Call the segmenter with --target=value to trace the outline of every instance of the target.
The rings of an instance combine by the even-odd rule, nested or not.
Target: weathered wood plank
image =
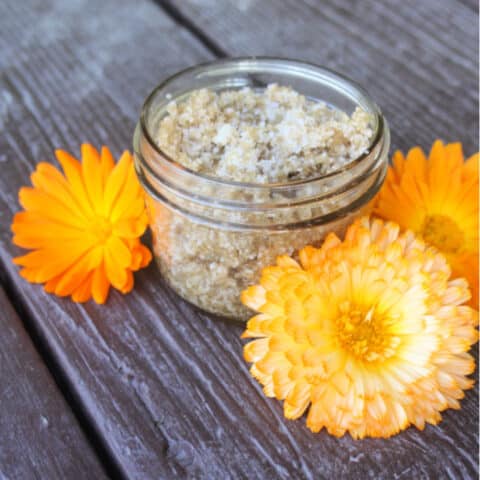
[[[134,292],[128,296],[112,293],[106,308],[92,303],[82,306],[44,294],[40,288],[20,281],[10,257],[21,252],[10,244],[9,222],[17,207],[16,193],[19,186],[28,182],[28,173],[40,159],[51,159],[54,147],[76,150],[81,141],[109,144],[116,153],[130,146],[132,132],[143,97],[161,79],[181,67],[211,58],[210,51],[148,1],[37,1],[1,3],[0,52],[0,122],[4,121],[0,144],[0,160],[3,167],[0,182],[0,258],[8,281],[30,316],[38,334],[67,379],[71,393],[83,407],[88,420],[121,472],[128,478],[330,478],[405,477],[428,478],[436,474],[444,478],[474,478],[478,468],[472,452],[478,451],[473,427],[478,423],[478,390],[468,393],[460,412],[447,412],[441,427],[429,427],[421,434],[411,430],[388,441],[369,440],[360,442],[309,433],[302,421],[290,422],[283,420],[280,403],[265,398],[256,382],[251,379],[241,356],[240,328],[196,312],[164,286],[153,265],[138,274]],[[226,40],[247,27],[258,48],[263,39],[254,29],[274,30],[280,45],[292,42],[308,21],[295,5],[283,13],[285,2],[262,1],[260,9],[275,5],[285,22],[292,16],[297,27],[290,26],[287,34],[273,24],[245,18],[260,8],[250,0],[237,3],[247,12],[226,29],[205,31],[233,53],[251,53],[252,45],[245,34],[238,52]],[[397,130],[402,127],[401,117],[417,123],[408,127],[413,131],[427,115],[422,110],[404,111],[392,123]],[[329,35],[336,34],[340,52],[349,51],[343,42],[357,42],[355,35],[343,40],[338,31],[327,30]],[[190,19],[195,22],[207,14],[192,9],[202,1],[188,2]],[[220,17],[224,2],[203,2],[213,8],[207,15]],[[305,35],[291,51],[282,54],[300,57],[301,44],[311,45]],[[313,10],[306,12],[317,20],[317,29],[327,28],[325,19]],[[372,79],[371,63],[366,63],[358,80]],[[263,53],[280,54],[272,38]],[[364,56],[379,54],[374,47],[362,45]],[[333,40],[322,54],[334,56]],[[318,33],[311,24],[308,30],[314,40]],[[396,105],[404,105],[403,99],[396,96]]]
[[[169,445],[156,425],[157,417],[151,414],[143,390],[145,374],[150,377],[150,386],[160,399],[164,387],[154,379],[163,363],[154,339],[145,342],[137,336],[135,324],[142,326],[144,314],[137,303],[137,319],[124,311],[133,297],[113,296],[107,308],[90,310],[45,296],[39,287],[25,285],[11,266],[11,256],[21,252],[10,245],[9,223],[18,206],[16,190],[29,181],[29,174],[39,160],[52,158],[53,148],[60,147],[76,150],[83,141],[110,145],[116,155],[131,146],[133,130],[143,99],[151,88],[165,76],[183,67],[210,58],[209,52],[194,42],[189,32],[180,29],[155,5],[145,0],[139,2],[51,1],[0,2],[0,59],[0,120],[2,131],[0,139],[0,158],[2,165],[0,196],[1,231],[0,248],[7,281],[18,283],[17,294],[25,303],[39,337],[52,353],[79,404],[84,406],[85,414],[121,472],[128,478],[170,478],[180,475],[181,467],[175,466],[175,454],[170,454],[172,467],[165,463],[165,454]],[[139,355],[130,364],[130,343],[139,345],[135,349]],[[144,358],[143,348],[155,351],[153,358]],[[175,452],[174,442],[172,438],[170,452]],[[149,331],[142,331],[148,339]]]
[[[346,0],[319,2],[315,0],[254,1],[164,0],[170,10],[178,11],[177,16],[191,22],[216,44],[216,49],[232,55],[274,55],[301,58],[337,70],[365,86],[384,111],[392,130],[392,148],[406,150],[417,143],[427,149],[435,138],[463,142],[466,155],[478,151],[478,6],[477,2],[433,1],[417,2],[410,0],[401,3],[391,0],[383,2]],[[458,416],[448,412],[452,421],[425,433],[410,430],[388,443],[399,455],[388,460],[385,451],[379,451],[374,459],[368,456],[370,446],[358,447],[344,471],[335,464],[335,456],[320,453],[330,475],[341,473],[349,478],[397,478],[403,476],[410,478],[454,478],[459,477],[474,478],[478,477],[478,384],[473,392],[468,392],[463,411]],[[452,447],[459,432],[462,436],[462,452]],[[430,460],[414,452],[419,446],[431,456]],[[358,465],[352,468],[352,459],[358,459]],[[478,360],[478,345],[473,352]],[[349,442],[341,439],[342,446]]]
[[[479,2],[475,0],[460,0],[460,2],[464,4],[470,8],[473,11],[478,14],[479,10]]]
[[[1,403],[0,426],[0,479],[25,479],[36,478],[63,479],[67,478],[84,479],[92,478],[99,479],[107,478],[95,453],[85,437],[69,407],[54,382],[41,358],[36,351],[20,320],[9,303],[4,291],[0,287],[0,393]]]
[[[366,88],[383,110],[392,130],[392,148],[407,149],[418,143],[427,149],[436,137],[448,141],[462,141],[468,154],[478,150],[478,15],[465,5],[454,0],[438,2],[434,0],[423,1],[409,0],[363,1],[347,0],[335,1],[299,0],[226,1],[194,0],[177,1],[165,0],[187,17],[210,38],[231,55],[276,55],[303,59],[332,68],[355,80]]]

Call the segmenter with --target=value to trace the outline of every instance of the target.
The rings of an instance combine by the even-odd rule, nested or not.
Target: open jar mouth
[[[362,87],[346,77],[325,67],[318,66],[312,63],[279,57],[257,56],[259,57],[243,57],[215,60],[184,69],[169,77],[158,85],[146,99],[142,107],[139,124],[143,135],[151,145],[165,160],[183,171],[187,174],[221,184],[234,186],[238,188],[251,188],[266,189],[288,187],[295,185],[312,183],[321,179],[328,179],[349,170],[366,158],[382,138],[384,130],[384,119],[378,106],[370,99],[368,94]],[[271,74],[276,72],[284,74],[286,67],[296,75],[301,75],[330,86],[348,97],[354,98],[359,105],[372,115],[374,130],[371,141],[365,152],[342,167],[321,175],[306,179],[299,179],[286,182],[259,183],[255,182],[241,182],[223,179],[194,171],[180,164],[170,157],[155,141],[149,127],[148,119],[151,114],[151,109],[163,110],[171,101],[187,95],[201,86],[181,92],[177,91],[175,95],[168,92],[169,86],[177,80],[187,75],[196,77],[200,79],[223,73],[233,67],[240,73],[246,72],[250,75],[262,73],[267,69]],[[259,88],[258,79],[248,82],[244,76],[217,83],[207,83],[208,88],[218,90],[246,87]],[[164,95],[164,102],[158,103],[158,97]],[[264,88],[268,85],[264,84],[260,88]],[[320,97],[314,100],[322,100]]]
[[[135,162],[138,176],[146,191],[153,197],[185,215],[193,217],[201,223],[205,220],[191,205],[228,211],[240,211],[264,213],[302,207],[321,202],[333,208],[314,220],[316,224],[327,223],[333,217],[342,215],[359,208],[373,198],[383,182],[386,171],[386,159],[390,143],[388,126],[380,110],[361,86],[331,70],[305,62],[288,59],[268,57],[245,57],[213,61],[185,69],[168,78],[153,90],[144,103],[134,137]],[[270,83],[289,86],[311,100],[324,102],[332,107],[349,113],[359,106],[371,116],[373,133],[368,147],[364,153],[333,171],[308,178],[274,183],[258,183],[233,181],[194,171],[182,165],[164,151],[154,139],[161,121],[167,114],[166,108],[171,101],[181,102],[195,90],[206,88],[217,92],[248,87],[255,89],[264,89]],[[306,226],[312,225],[313,219],[304,222]],[[299,228],[298,222],[287,227]]]
[[[376,105],[361,87],[330,70],[300,61],[265,57],[252,57],[216,61],[189,68],[172,76],[155,88],[145,101],[134,135],[134,155],[137,174],[144,189],[155,257],[161,273],[178,294],[200,308],[219,315],[247,320],[249,313],[240,301],[240,292],[249,285],[257,283],[262,268],[273,264],[279,255],[293,255],[306,245],[319,245],[330,231],[340,236],[354,219],[371,211],[373,198],[383,183],[387,169],[390,140],[388,124]],[[348,157],[349,163],[325,174],[314,174],[309,178],[273,183],[255,183],[236,181],[194,171],[184,166],[160,147],[156,140],[160,135],[160,122],[168,115],[167,106],[172,100],[180,104],[194,91],[205,88],[216,93],[246,87],[259,91],[273,83],[288,87],[312,101],[320,101],[350,116],[359,108],[370,114],[370,125],[364,122],[359,134],[372,135],[364,142],[370,145],[358,158]],[[335,161],[335,152],[325,151],[327,160]],[[349,140],[347,132],[345,141],[356,141],[353,135]]]

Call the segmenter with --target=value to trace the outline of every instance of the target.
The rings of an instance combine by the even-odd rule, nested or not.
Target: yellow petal
[[[91,144],[84,144],[81,146],[82,158],[82,175],[84,184],[92,206],[94,211],[99,214],[103,213],[102,209],[103,203],[103,189],[102,178],[100,168],[100,156],[96,149]]]
[[[104,189],[108,178],[113,169],[114,169],[115,163],[114,159],[108,147],[103,146],[101,150],[101,169],[102,185]]]
[[[247,306],[255,310],[257,310],[264,305],[266,300],[265,297],[265,289],[261,286],[251,286],[242,292],[241,297],[242,302]]]
[[[326,427],[330,435],[341,436],[348,432],[354,438],[392,436],[412,424],[422,429],[426,423],[436,423],[441,420],[440,410],[459,407],[465,390],[473,385],[468,377],[476,365],[467,351],[477,340],[478,313],[464,304],[468,297],[465,279],[450,279],[450,269],[444,257],[409,231],[401,233],[398,225],[364,217],[358,220],[347,230],[344,241],[330,236],[327,249],[308,247],[300,252],[301,266],[284,258],[274,266],[266,267],[261,274],[261,285],[252,285],[242,293],[242,302],[261,313],[250,320],[242,337],[252,340],[244,346],[244,359],[253,363],[249,371],[262,384],[265,395],[285,399],[284,414],[286,418],[299,418],[311,403],[306,425],[315,433]],[[420,151],[414,150],[406,161],[398,158],[404,176],[414,167],[417,176],[423,175],[429,167]],[[458,169],[459,147],[439,147],[439,157],[449,155],[451,168]],[[415,193],[421,201],[422,191]]]
[[[114,205],[124,186],[127,179],[129,168],[132,162],[131,154],[126,150],[110,174],[107,180],[104,193],[104,211],[107,216],[110,216]]]
[[[94,211],[86,190],[82,174],[82,165],[73,157],[69,153],[62,150],[56,150],[55,154],[63,169],[68,182],[78,204],[84,213],[88,215],[93,215]]]
[[[120,267],[125,268],[129,267],[132,261],[132,255],[129,249],[122,240],[115,236],[111,236],[107,243],[107,248],[111,257],[115,263],[117,263]]]
[[[303,414],[310,403],[310,396],[311,386],[306,382],[298,382],[290,392],[287,396],[284,405],[284,412],[285,418],[291,419],[295,419],[299,417]]]
[[[126,269],[118,264],[112,255],[110,249],[107,249],[105,253],[105,268],[107,277],[110,282],[113,286],[119,290],[123,289],[126,284],[128,279]]]
[[[146,229],[147,223],[141,220],[130,218],[126,218],[116,222],[114,226],[114,233],[118,236],[125,238],[136,238],[142,235]]]
[[[141,194],[141,188],[135,173],[133,162],[131,162],[128,167],[127,176],[126,181],[112,208],[110,217],[114,223],[121,218],[130,208],[132,204],[132,199],[137,199],[136,201],[141,203],[142,207],[144,202],[143,197]]]
[[[268,339],[259,339],[251,342],[247,344],[244,348],[244,357],[247,362],[256,362],[263,358],[266,353],[267,353],[268,349]]]

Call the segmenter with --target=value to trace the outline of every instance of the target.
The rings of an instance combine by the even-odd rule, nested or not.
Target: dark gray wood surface
[[[392,149],[400,148],[405,149],[417,144],[427,149],[437,137],[449,141],[463,141],[467,153],[478,151],[478,15],[460,2],[453,0],[381,0],[352,0],[330,1],[308,0],[255,1],[251,0],[225,0],[217,3],[206,0],[188,0],[172,2],[167,3],[186,17],[223,51],[233,56],[256,54],[285,56],[302,59],[327,66],[346,75],[365,87],[380,106],[390,124],[392,132]]]
[[[113,293],[105,307],[91,303],[81,306],[44,294],[41,288],[21,281],[10,259],[21,251],[10,244],[9,223],[18,206],[16,193],[38,161],[52,158],[55,147],[77,152],[82,141],[110,145],[116,154],[129,146],[142,101],[154,85],[178,69],[222,55],[265,54],[302,58],[334,68],[362,83],[378,101],[390,121],[394,147],[406,148],[417,143],[427,147],[436,136],[464,142],[469,153],[477,148],[477,12],[457,1],[394,2],[234,0],[156,1],[30,0],[0,2],[0,167],[0,260],[3,266],[3,278],[15,300],[29,316],[29,323],[65,379],[65,386],[114,465],[124,478],[203,478],[207,479],[248,478],[476,478],[478,474],[478,386],[466,395],[460,412],[446,411],[442,425],[421,432],[411,429],[389,440],[352,441],[309,432],[302,421],[283,420],[281,403],[264,397],[242,359],[241,327],[198,313],[165,287],[153,264],[136,275],[136,287],[129,296]]]
[[[52,479],[58,478],[71,479],[102,479],[107,478],[95,453],[85,437],[73,414],[35,349],[19,318],[8,301],[4,292],[0,287],[0,398],[1,402],[0,423],[0,479],[29,479],[33,478]]]

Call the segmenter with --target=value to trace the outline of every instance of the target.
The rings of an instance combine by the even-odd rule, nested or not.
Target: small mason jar
[[[294,255],[297,250],[307,245],[320,245],[327,233],[332,231],[342,236],[346,227],[358,216],[369,213],[371,201],[383,183],[387,166],[390,141],[389,128],[379,109],[364,90],[351,81],[327,69],[298,61],[282,59],[254,57],[222,60],[190,68],[174,75],[155,88],[145,101],[134,136],[134,149],[137,174],[145,191],[155,258],[161,273],[171,287],[182,297],[196,306],[214,314],[245,320],[249,315],[248,309],[241,304],[240,295],[244,288],[259,281],[262,268],[272,264],[280,254]],[[155,140],[170,101],[182,102],[194,89],[207,88],[217,92],[248,87],[260,91],[272,83],[289,86],[310,100],[321,101],[350,115],[358,106],[370,114],[373,134],[367,151],[338,170],[313,178],[268,184],[236,182],[194,172],[178,163],[161,149]]]

